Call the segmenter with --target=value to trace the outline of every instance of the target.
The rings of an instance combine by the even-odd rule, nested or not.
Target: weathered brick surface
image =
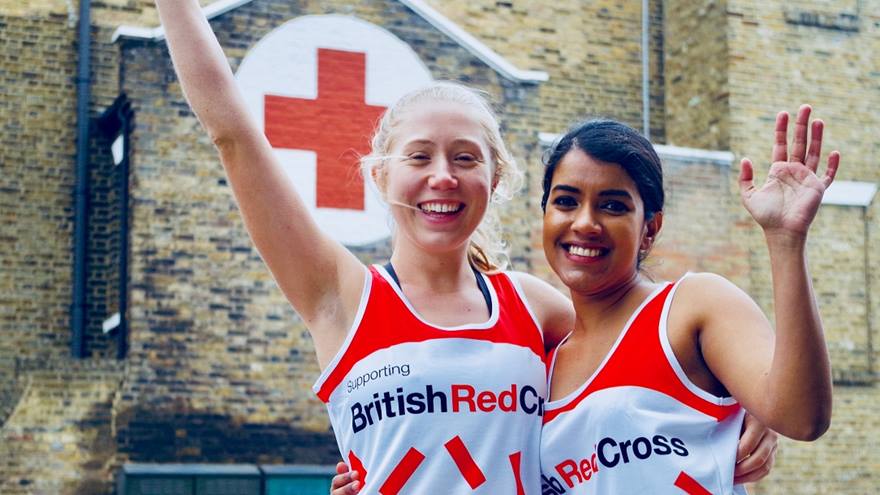
[[[4,356],[63,355],[67,348],[67,307],[70,303],[71,243],[72,228],[69,220],[73,185],[73,118],[59,119],[56,115],[74,113],[74,64],[65,48],[72,43],[73,33],[60,17],[26,19],[2,16],[0,20],[0,69],[4,82],[4,95],[0,103],[0,115],[5,129],[0,136],[0,209],[4,226],[0,239],[0,250],[3,254],[3,276],[0,280],[0,326],[0,350]]]
[[[156,10],[151,0],[93,1],[92,140],[88,360],[68,359],[75,136],[76,3],[57,0],[0,1],[0,121],[5,122],[0,141],[0,274],[0,493],[110,493],[112,473],[125,461],[242,462],[330,462],[337,456],[323,407],[309,389],[318,372],[307,333],[276,287],[247,238],[212,145],[184,102],[163,43],[109,41],[118,24],[156,26]],[[658,278],[676,277],[686,270],[718,271],[748,290],[772,316],[766,253],[759,231],[740,205],[735,189],[740,156],[754,157],[763,177],[774,113],[809,101],[829,124],[826,147],[844,151],[843,179],[877,182],[880,178],[871,158],[880,155],[879,80],[878,2],[797,2],[738,0],[685,2],[652,0],[652,134],[657,141],[688,147],[730,149],[736,156],[732,164],[664,156],[668,196],[664,231],[646,267]],[[460,79],[490,92],[499,106],[508,143],[528,172],[523,197],[501,210],[515,267],[551,278],[540,243],[539,207],[542,151],[536,132],[560,132],[581,116],[608,116],[641,127],[640,2],[432,0],[428,2],[519,67],[548,71],[549,82],[525,87],[507,81],[394,0],[316,1],[258,0],[211,21],[234,68],[254,43],[281,23],[303,14],[343,13],[380,25],[411,45],[437,78]],[[833,429],[815,445],[784,441],[774,473],[755,493],[872,493],[880,489],[875,348],[880,338],[880,258],[877,254],[877,200],[868,209],[825,205],[816,219],[809,254],[831,349],[837,386]],[[130,354],[120,365],[106,360],[115,354],[115,340],[101,332],[101,322],[117,310],[119,227],[117,173],[93,120],[123,90],[132,99],[136,114],[132,150]],[[388,259],[387,242],[356,252],[366,263]]]
[[[664,4],[664,32],[665,36],[664,49],[665,102],[667,113],[667,143],[705,149],[729,149],[729,122],[730,118],[728,76],[727,1],[711,1],[703,2],[668,0]]]
[[[624,121],[637,128],[642,129],[641,2],[605,0],[590,2],[566,0],[550,2],[508,1],[428,0],[430,4],[519,67],[547,71],[551,79],[539,87],[541,109],[539,115],[540,131],[561,133],[574,121],[589,116],[605,116]],[[651,77],[652,135],[663,143],[665,128],[664,114],[663,53],[663,2],[651,1]]]
[[[731,0],[720,10],[721,3],[697,2],[696,9],[724,11],[723,30],[726,48],[721,46],[721,37],[715,35],[696,40],[697,55],[712,50],[722,59],[727,76],[678,96],[671,81],[673,61],[667,62],[667,135],[681,145],[702,146],[706,135],[689,128],[691,122],[703,123],[713,111],[720,115],[722,133],[735,155],[761,159],[757,175],[763,181],[769,152],[768,139],[777,110],[795,113],[800,103],[812,103],[815,116],[827,122],[824,158],[831,149],[842,149],[844,159],[838,178],[877,183],[880,178],[872,158],[877,153],[880,118],[869,110],[878,104],[880,81],[878,63],[880,6],[875,2],[766,2]],[[827,334],[836,384],[834,422],[827,436],[812,445],[783,442],[780,459],[772,476],[759,486],[758,493],[874,493],[880,486],[880,480],[867,473],[876,473],[879,434],[872,410],[877,407],[876,372],[873,362],[877,339],[878,269],[876,236],[878,207],[876,198],[869,208],[823,205],[812,229],[808,252]],[[749,272],[740,282],[772,316],[771,282],[766,252],[760,232],[744,210],[733,201],[731,213],[737,244],[747,252]],[[692,95],[712,94],[725,95],[727,110],[681,105]],[[817,23],[790,21],[805,18],[822,20]],[[667,60],[674,55],[674,48],[668,45]],[[667,42],[675,34],[667,28]],[[856,31],[844,29],[854,24],[859,27]],[[731,193],[735,193],[735,180],[731,180]],[[735,162],[733,179],[739,170]]]
[[[841,494],[867,495],[877,493],[880,483],[877,478],[880,466],[877,455],[878,432],[880,428],[880,417],[875,412],[877,402],[880,398],[876,386],[836,387],[834,402],[835,410],[832,425],[827,434],[814,443],[798,442],[782,439],[780,443],[777,465],[772,474],[765,481],[758,484],[749,492],[755,495],[780,495],[793,493],[812,495]]]
[[[94,360],[84,361],[56,360],[49,362],[35,361],[21,361],[20,370],[24,391],[13,412],[0,431],[0,493],[11,495],[35,493],[46,494],[75,493],[79,494],[110,493],[114,473],[111,468],[116,448],[112,428],[112,401],[119,389],[123,366],[122,362]]]
[[[686,158],[661,153],[664,169],[664,184],[667,195],[663,228],[651,254],[644,262],[644,268],[658,280],[675,279],[688,271],[705,271],[725,274],[734,281],[748,272],[749,268],[745,261],[746,250],[736,242],[735,233],[729,226],[734,220],[731,214],[731,204],[738,200],[727,193],[732,165],[726,160],[711,160],[707,158]],[[695,235],[693,229],[696,224],[700,229],[699,235]]]
[[[759,108],[765,108],[774,100],[785,102],[791,112],[801,100],[813,103],[818,115],[829,123],[829,149],[840,148],[845,157],[839,178],[878,183],[880,177],[871,155],[880,150],[877,138],[880,118],[866,110],[880,103],[880,62],[875,55],[880,47],[880,32],[877,25],[880,9],[876,2],[864,2],[860,14],[858,33],[785,23],[778,9],[771,11],[764,5],[743,5],[743,22],[731,21],[731,32],[778,61],[773,70],[788,74],[758,88],[753,73],[768,70],[763,60],[733,65],[731,83],[734,108],[741,108],[743,126],[732,136],[733,146],[745,150],[754,149],[754,124],[748,124],[749,116]],[[877,491],[880,481],[866,473],[877,473],[880,435],[875,418],[868,412],[877,407],[876,368],[869,369],[869,330],[873,328],[873,345],[877,346],[877,297],[877,268],[877,199],[866,213],[861,208],[825,207],[820,214],[809,252],[821,293],[820,302],[826,322],[835,375],[841,382],[868,379],[872,387],[851,389],[838,386],[834,427],[828,437],[812,448],[794,450],[774,476],[790,480],[806,476],[808,471],[817,470],[825,474],[811,479],[823,480],[815,493],[846,491],[850,493],[869,493]],[[856,2],[842,2],[833,6],[823,2],[806,2],[801,8],[805,11],[847,10]],[[783,483],[769,484],[767,493],[783,493]],[[753,14],[759,20],[755,26],[748,26],[744,20]],[[771,28],[772,36],[757,36],[762,28]],[[755,286],[764,285],[763,277],[755,276]],[[767,271],[758,269],[755,275],[764,275]],[[865,284],[866,272],[871,282]]]

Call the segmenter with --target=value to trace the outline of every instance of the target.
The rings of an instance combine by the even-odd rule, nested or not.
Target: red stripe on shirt
[[[475,489],[487,480],[485,476],[478,466],[467,448],[459,436],[455,436],[444,445],[461,473],[472,489]]]
[[[414,448],[412,446],[386,480],[379,490],[380,495],[396,495],[411,477],[425,458],[423,454]]]

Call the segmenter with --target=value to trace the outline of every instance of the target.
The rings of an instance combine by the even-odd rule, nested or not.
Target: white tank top
[[[744,413],[733,398],[716,397],[699,388],[688,379],[674,355],[667,337],[667,318],[676,285],[669,284],[652,293],[633,314],[618,339],[596,371],[583,385],[562,399],[547,402],[541,443],[542,495],[568,494],[621,495],[633,494],[706,495],[746,494],[744,487],[732,484],[736,451]],[[550,354],[550,379],[555,361],[555,351]]]
[[[492,313],[485,323],[451,328],[438,327],[422,320],[383,267],[373,266],[368,272],[357,318],[341,350],[319,378],[313,389],[327,407],[340,450],[350,467],[361,472],[363,483],[362,494],[540,494],[539,448],[541,421],[546,394],[546,366],[541,332],[517,285],[505,274],[485,276],[492,301]]]

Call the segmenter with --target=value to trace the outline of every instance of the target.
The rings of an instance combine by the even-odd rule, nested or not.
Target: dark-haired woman
[[[541,445],[542,493],[680,493],[680,488],[693,493],[731,493],[735,484],[762,479],[772,466],[777,437],[759,428],[747,429],[736,449],[745,414],[726,389],[738,393],[752,383],[763,388],[745,391],[744,405],[760,409],[759,417],[795,438],[814,438],[826,427],[830,401],[828,360],[804,265],[803,240],[825,188],[832,180],[839,158],[835,151],[829,160],[829,172],[822,181],[814,176],[821,145],[822,122],[815,122],[811,150],[806,156],[806,130],[797,132],[791,163],[774,163],[774,178],[759,191],[751,187],[751,162],[743,161],[743,199],[767,233],[776,286],[790,284],[793,294],[777,298],[777,310],[797,311],[798,317],[776,316],[780,324],[779,341],[789,348],[772,364],[774,342],[768,322],[749,298],[719,276],[691,274],[677,284],[656,284],[644,278],[638,267],[662,227],[663,188],[660,162],[650,143],[629,127],[613,121],[592,121],[573,128],[550,152],[544,183],[544,240],[547,259],[570,290],[578,314],[574,330],[553,353],[551,400],[546,407]],[[331,495],[357,494],[363,474],[339,463]],[[788,116],[780,114],[774,161],[786,161],[785,131]],[[796,393],[813,386],[817,394],[802,401],[783,389],[800,373],[810,379],[802,386],[788,389]],[[804,216],[796,222],[777,214],[780,210]],[[817,361],[815,368],[804,372],[804,359]],[[807,107],[798,116],[804,127],[810,115]],[[791,201],[790,192],[809,201]],[[793,409],[798,412],[791,422],[785,418]]]
[[[772,165],[765,185],[755,187],[751,162],[744,158],[740,178],[742,202],[764,231],[769,252],[773,283],[776,332],[756,304],[746,294],[722,277],[706,273],[687,274],[676,282],[658,283],[644,277],[639,266],[662,229],[664,196],[660,161],[649,142],[628,126],[612,121],[592,121],[576,126],[558,142],[549,156],[544,183],[544,250],[551,267],[570,290],[577,317],[573,331],[552,353],[550,369],[550,398],[546,407],[541,445],[543,493],[590,494],[712,494],[745,493],[744,487],[734,484],[735,455],[744,408],[769,427],[786,436],[801,440],[815,440],[828,429],[831,412],[831,380],[829,359],[805,257],[806,236],[826,188],[833,182],[840,155],[832,151],[824,177],[815,175],[820,159],[823,123],[813,120],[808,144],[809,106],[802,106],[798,114],[791,153],[786,144],[788,114],[778,114]]]

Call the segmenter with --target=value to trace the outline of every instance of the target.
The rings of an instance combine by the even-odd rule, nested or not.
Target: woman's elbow
[[[780,433],[792,439],[802,441],[814,441],[818,439],[827,432],[831,423],[831,408],[830,405],[799,422],[799,424],[794,424],[790,423],[784,427],[777,430]]]
[[[216,129],[212,129],[208,128],[208,133],[213,144],[218,151],[222,154],[232,148],[233,148],[236,141],[234,133],[228,131]]]
[[[830,409],[828,414],[823,415],[812,422],[811,427],[805,430],[805,434],[802,440],[807,441],[815,441],[825,434],[830,427],[831,421]]]

